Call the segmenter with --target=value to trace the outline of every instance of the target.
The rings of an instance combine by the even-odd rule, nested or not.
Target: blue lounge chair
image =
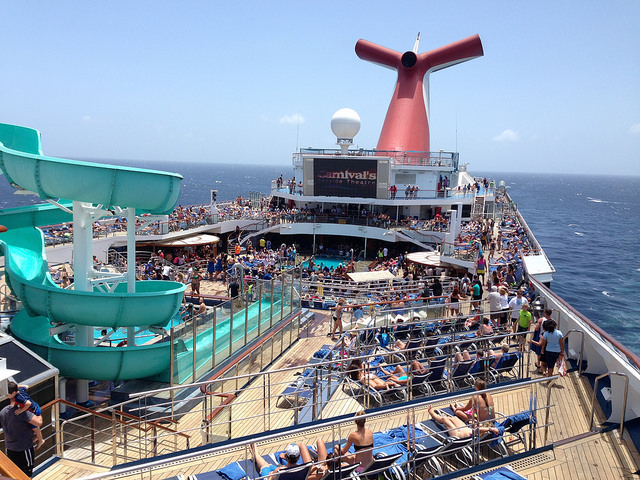
[[[441,349],[437,346],[440,339],[436,336],[430,336],[426,338],[423,349],[424,355],[426,357],[438,356],[443,354]]]
[[[454,455],[457,460],[466,465],[473,461],[470,447],[473,437],[469,437],[461,439],[450,435],[445,426],[432,419],[421,422],[420,426],[425,433],[430,433],[442,442],[447,445],[446,449],[439,453],[441,456]],[[447,415],[452,416],[453,412],[447,407],[447,409],[441,409],[440,412],[443,415]]]
[[[462,361],[456,364],[453,369],[450,373],[449,378],[454,388],[459,389],[464,388],[469,386],[468,380],[469,372],[473,366],[476,362],[476,360],[469,360],[467,361]]]
[[[322,478],[322,480],[341,480],[346,479],[352,476],[356,470],[361,464],[358,462],[351,465],[341,465],[334,470],[329,470]]]
[[[523,430],[527,425],[532,427],[536,425],[536,418],[534,410],[526,410],[506,417],[500,422],[496,422],[496,426],[500,432],[499,436],[489,433],[481,438],[481,442],[487,442],[490,450],[503,457],[509,456],[509,449],[513,449],[514,446],[521,443],[525,449],[527,448]],[[512,439],[508,441],[504,439],[508,435]]]
[[[303,464],[297,467],[283,469],[279,470],[276,479],[281,480],[306,480],[311,470],[313,463],[309,463]]]
[[[392,476],[388,472],[389,468],[404,454],[398,453],[396,454],[387,456],[383,456],[379,453],[377,457],[374,457],[374,460],[368,467],[358,474],[354,474],[351,478],[357,478],[361,480],[377,480],[381,474],[388,480],[394,480]]]
[[[474,480],[527,480],[527,478],[520,475],[514,471],[511,467],[507,466],[503,466],[489,472],[480,475],[476,475],[471,478]]]
[[[444,383],[446,361],[446,357],[442,357],[438,358],[430,359],[429,376],[425,383],[427,389],[428,395],[434,395],[439,392],[446,391],[447,389]]]
[[[344,377],[343,391],[354,398],[366,407],[373,406],[381,406],[399,402],[406,400],[407,396],[406,388],[402,387],[392,388],[388,390],[377,390],[352,379],[348,375]]]
[[[414,374],[411,379],[411,389],[412,397],[427,395],[430,393],[429,389],[428,380],[432,372],[428,370],[424,373],[420,374]]]
[[[517,379],[518,377],[517,371],[514,374],[514,368],[521,356],[521,352],[510,352],[503,355],[498,362],[495,367],[490,368],[489,373],[492,383],[499,383],[502,379],[507,378]]]

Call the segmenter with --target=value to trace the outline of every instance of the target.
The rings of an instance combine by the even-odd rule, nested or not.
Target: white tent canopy
[[[188,237],[170,240],[164,240],[160,242],[154,242],[156,245],[163,246],[179,247],[182,246],[192,246],[217,243],[220,241],[220,238],[214,235],[206,234],[201,234]]]
[[[407,260],[414,263],[431,266],[437,267],[441,267],[445,266],[440,259],[440,255],[438,252],[426,251],[424,252],[419,252],[411,253],[407,255]]]
[[[387,270],[380,270],[382,271],[361,272],[349,273],[348,276],[351,280],[357,283],[367,282],[371,282],[385,280],[392,280],[396,277],[392,273]]]

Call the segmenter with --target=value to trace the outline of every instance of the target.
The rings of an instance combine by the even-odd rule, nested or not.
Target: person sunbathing
[[[429,414],[433,420],[445,427],[449,436],[458,438],[459,439],[463,439],[471,437],[472,433],[472,429],[458,417],[452,416],[454,417],[437,414],[431,406],[428,409]]]
[[[305,464],[314,462],[312,455],[307,446],[302,443],[294,443],[287,446],[285,451],[280,457],[288,462],[286,466],[281,465],[279,466],[271,464],[265,461],[260,455],[255,444],[251,444],[249,448],[253,455],[255,464],[261,477],[266,477],[270,480],[277,477],[279,473],[285,470],[300,467]],[[308,473],[307,480],[320,480],[325,477],[328,472],[350,464],[345,459],[341,460],[338,454],[333,452],[327,452],[326,445],[322,439],[318,439],[316,449],[317,459],[311,468]],[[301,457],[302,464],[297,463]]]
[[[351,379],[355,380],[376,390],[388,390],[402,385],[392,380],[383,380],[374,373],[365,371],[365,368],[361,361],[356,359],[351,362],[348,373]]]
[[[335,451],[327,452],[326,446],[323,440],[319,438],[316,443],[317,463],[311,470],[306,480],[320,480],[326,476],[328,472],[338,470],[342,467],[346,467],[351,464],[339,456]],[[309,461],[312,461],[310,457],[308,459],[308,450],[302,449],[302,461],[305,463]]]
[[[387,375],[387,380],[392,381],[401,385],[407,385],[409,375],[402,365],[396,365],[393,372],[390,372],[384,369],[381,364],[378,368]],[[417,360],[413,360],[409,366],[409,373],[415,375],[419,375],[427,373],[428,369]]]
[[[495,416],[494,401],[492,397],[489,393],[483,392],[486,388],[486,382],[481,379],[476,379],[474,387],[479,394],[472,396],[465,406],[454,404],[450,406],[457,418],[466,423],[475,420],[479,422],[483,422],[493,420]]]
[[[288,469],[298,467],[298,459],[300,458],[302,450],[298,444],[293,443],[287,446],[284,453],[284,458],[287,462],[287,466],[278,466],[268,463],[261,457],[256,445],[252,443],[249,448],[253,456],[254,462],[259,473],[260,477],[276,478],[279,471]],[[307,450],[305,446],[303,450]]]
[[[459,439],[463,439],[470,438],[473,432],[471,427],[466,424],[466,423],[456,416],[441,415],[436,412],[433,407],[429,406],[428,411],[432,419],[438,423],[446,427],[448,435]],[[481,426],[477,429],[480,435],[490,432],[496,435],[500,434],[499,428],[492,426]]]
[[[374,460],[373,454],[374,442],[373,432],[365,426],[366,418],[361,418],[365,413],[363,410],[356,412],[354,421],[356,425],[356,430],[350,433],[344,446],[336,445],[334,448],[335,455],[341,457],[350,464],[361,463],[356,471],[359,473],[367,468]],[[355,454],[347,455],[351,446],[355,449]]]
[[[356,352],[359,343],[359,339],[356,331],[351,330],[347,332],[347,335],[343,336],[340,342],[339,342],[346,351],[351,352]]]

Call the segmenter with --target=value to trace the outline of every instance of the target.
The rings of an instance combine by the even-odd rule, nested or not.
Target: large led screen
[[[351,159],[339,158],[335,159],[325,158],[314,158],[314,194],[321,196],[338,196],[357,197],[376,198],[377,174],[377,160],[369,159]]]

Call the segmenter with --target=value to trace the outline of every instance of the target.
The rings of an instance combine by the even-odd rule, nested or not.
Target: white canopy
[[[153,242],[157,245],[166,246],[191,246],[207,244],[218,243],[220,240],[220,238],[214,235],[206,234],[197,235],[176,239],[170,239],[157,242]]]
[[[407,260],[411,262],[426,265],[437,267],[445,266],[440,259],[440,255],[438,252],[428,251],[420,252],[411,253],[407,255]]]
[[[348,276],[351,280],[357,283],[378,281],[381,280],[392,280],[396,277],[392,273],[387,270],[380,270],[382,271],[361,272],[349,273]]]

